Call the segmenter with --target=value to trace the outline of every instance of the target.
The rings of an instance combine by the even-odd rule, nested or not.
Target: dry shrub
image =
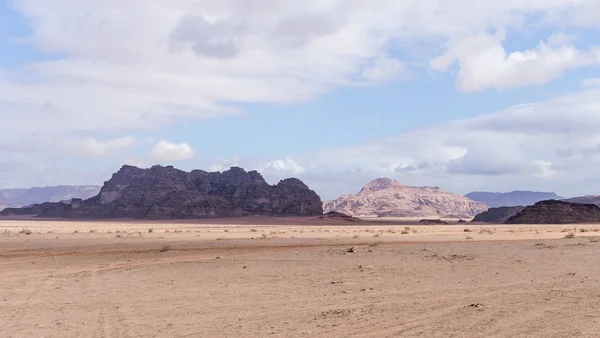
[[[400,233],[404,235],[406,234],[409,234],[409,231],[408,230],[404,230]]]
[[[33,231],[29,230],[31,229],[26,228],[22,228],[19,232],[20,234],[29,235],[33,234]]]
[[[568,234],[564,236],[564,239],[571,239],[575,237],[576,236],[574,232],[572,232],[568,233]]]
[[[166,252],[171,250],[171,247],[167,245],[165,245],[159,249],[159,252]]]

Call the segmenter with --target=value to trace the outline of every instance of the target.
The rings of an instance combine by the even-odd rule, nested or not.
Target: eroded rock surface
[[[45,203],[26,210],[16,209],[5,209],[4,214],[20,214],[36,212],[39,217],[88,218],[128,218],[175,219],[221,217],[236,217],[250,215],[285,216],[314,216],[323,214],[322,204],[319,196],[298,179],[291,178],[280,181],[277,185],[269,185],[257,171],[246,172],[243,168],[234,167],[224,172],[207,172],[200,170],[186,172],[172,167],[154,166],[148,169],[142,169],[132,166],[123,166],[111,179],[105,182],[98,195],[84,201],[76,200],[71,203]]]

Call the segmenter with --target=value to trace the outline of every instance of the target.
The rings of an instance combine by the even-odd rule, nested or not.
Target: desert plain
[[[409,219],[400,222],[349,224],[287,220],[223,220],[218,222],[124,221],[60,221],[32,220],[0,221],[0,337],[600,337],[600,225],[524,225],[520,226],[460,224],[416,226]]]

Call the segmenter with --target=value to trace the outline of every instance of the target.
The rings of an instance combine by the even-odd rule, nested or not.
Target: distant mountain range
[[[552,192],[516,191],[504,193],[492,192],[483,192],[479,191],[470,193],[464,196],[472,200],[483,202],[488,206],[493,208],[498,207],[527,206],[532,205],[540,201],[549,200],[561,200],[565,199]]]
[[[488,209],[484,203],[473,201],[466,197],[448,192],[436,187],[416,187],[406,186],[393,179],[387,178],[379,178],[365,185],[358,194],[341,195],[337,200],[325,202],[325,212],[334,211],[357,217],[365,216],[388,217],[452,217],[469,218]]]
[[[74,198],[86,199],[95,196],[99,193],[101,187],[97,186],[80,186],[63,185],[59,186],[36,187],[25,189],[6,189],[0,190],[0,211],[6,207],[19,207],[46,202],[52,202],[69,201]]]

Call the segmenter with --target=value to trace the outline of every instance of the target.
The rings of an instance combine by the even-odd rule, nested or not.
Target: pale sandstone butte
[[[387,178],[378,178],[365,185],[358,194],[343,195],[337,199],[325,203],[325,212],[335,211],[358,217],[427,217],[431,216],[446,217],[471,217],[488,209],[484,203],[474,201],[460,195],[447,192],[438,187],[418,187],[406,186],[393,179]]]

